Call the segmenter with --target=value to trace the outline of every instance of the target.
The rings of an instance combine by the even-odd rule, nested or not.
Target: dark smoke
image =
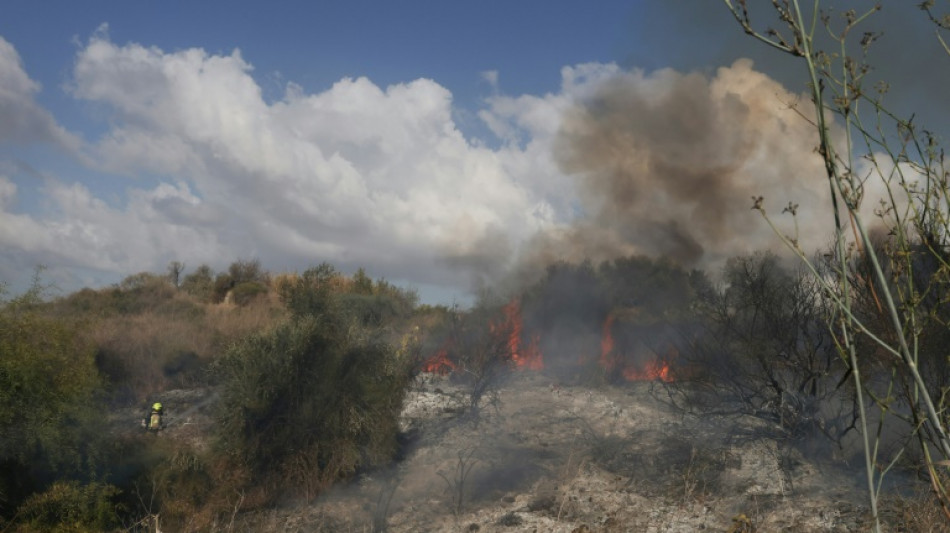
[[[753,70],[750,62],[740,60],[711,78],[698,73],[682,74],[668,69],[647,75],[639,71],[623,74],[603,84],[588,101],[580,102],[566,114],[554,149],[563,172],[578,177],[587,219],[569,230],[540,238],[533,249],[535,257],[549,253],[570,259],[581,257],[600,259],[632,252],[670,258],[684,266],[698,266],[756,248],[749,236],[766,226],[750,208],[752,195],[764,195],[785,202],[790,189],[810,187],[800,182],[802,174],[821,178],[806,122],[786,109],[795,98],[766,76]],[[559,248],[557,252],[541,252],[551,244]],[[608,242],[616,248],[608,251],[603,248]]]

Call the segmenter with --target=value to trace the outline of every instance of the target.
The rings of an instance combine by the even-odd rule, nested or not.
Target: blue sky
[[[363,266],[370,274],[415,287],[428,301],[464,300],[473,288],[519,277],[551,260],[604,259],[634,252],[670,256],[690,266],[713,266],[728,256],[775,244],[743,205],[752,191],[817,205],[823,200],[809,129],[784,108],[804,89],[790,61],[745,38],[719,2],[691,0],[500,2],[197,2],[78,2],[51,4],[15,0],[6,2],[0,24],[0,211],[0,280],[18,290],[38,263],[63,291],[103,286],[142,270],[161,272],[171,260],[223,270],[233,260],[257,258],[272,271],[294,271],[327,261],[347,272]],[[916,54],[909,58],[884,48],[880,73],[899,80],[926,70],[926,80],[895,94],[901,105],[943,105],[946,70],[932,68],[939,55]],[[927,37],[921,17],[900,12],[892,43]]]

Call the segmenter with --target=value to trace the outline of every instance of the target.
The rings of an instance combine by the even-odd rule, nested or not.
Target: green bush
[[[120,491],[112,485],[97,483],[82,485],[74,481],[54,482],[46,491],[32,495],[20,507],[18,520],[22,524],[19,530],[64,533],[94,532],[113,530],[120,525],[120,514],[122,507],[113,502]]]
[[[0,306],[0,437],[0,516],[11,516],[14,509],[30,494],[43,490],[53,479],[87,475],[98,468],[101,418],[97,394],[101,388],[93,347],[83,340],[76,326],[63,320],[39,314],[40,302],[37,288]]]
[[[235,282],[229,274],[225,273],[219,273],[215,278],[212,289],[211,299],[211,303],[220,303],[224,301],[228,292],[234,287]]]
[[[217,419],[219,442],[226,452],[255,475],[257,483],[279,480],[312,496],[329,483],[349,476],[359,468],[387,462],[396,453],[398,428],[397,420],[410,379],[410,362],[399,357],[391,345],[382,341],[377,330],[365,327],[343,310],[338,297],[318,281],[317,271],[303,276],[294,299],[298,312],[293,319],[268,332],[250,336],[236,343],[215,366],[221,385],[221,397]]]
[[[233,303],[239,306],[245,306],[259,296],[267,293],[267,287],[260,282],[252,281],[238,283],[231,291],[231,298]]]

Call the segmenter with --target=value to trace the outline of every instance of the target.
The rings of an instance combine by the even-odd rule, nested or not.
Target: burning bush
[[[484,372],[489,362],[500,370],[544,371],[566,382],[672,381],[677,350],[675,345],[681,329],[689,329],[692,318],[688,311],[691,304],[707,283],[704,276],[687,272],[668,262],[639,257],[630,257],[603,263],[596,270],[588,261],[580,264],[558,263],[549,266],[543,279],[506,304],[482,302],[470,313],[457,315],[450,332],[423,364],[424,371],[442,374]]]

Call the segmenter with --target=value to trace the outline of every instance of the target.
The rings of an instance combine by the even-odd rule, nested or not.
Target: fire
[[[618,363],[613,356],[614,346],[614,342],[612,334],[612,327],[614,320],[614,316],[609,314],[602,327],[601,348],[601,353],[600,362],[601,366],[609,371]]]
[[[523,320],[521,313],[519,300],[512,300],[508,305],[504,306],[503,311],[505,318],[499,331],[507,331],[508,335],[507,346],[508,354],[517,369],[542,370],[544,367],[542,354],[539,347],[540,336],[536,334],[532,336],[527,344],[522,347]]]
[[[447,350],[441,349],[435,354],[423,363],[422,371],[424,372],[442,375],[447,375],[456,369],[456,365],[448,358]]]
[[[616,316],[611,312],[604,321],[601,334],[599,364],[606,372],[621,376],[628,381],[658,381],[670,382],[674,379],[671,373],[670,362],[676,357],[675,349],[664,350],[665,356],[654,355],[648,358],[634,356],[629,350],[634,349],[638,355],[649,350],[642,344],[638,343],[639,348],[630,348],[622,339],[619,348],[612,333],[616,322]],[[502,308],[502,316],[496,321],[490,322],[489,333],[497,341],[503,343],[504,353],[500,356],[518,370],[541,370],[545,368],[540,346],[541,342],[540,335],[535,333],[526,336],[521,310],[521,302],[516,298]],[[457,370],[457,366],[448,356],[449,350],[443,347],[423,363],[422,370],[425,372],[445,375]],[[590,359],[585,355],[580,355],[576,361],[579,366],[587,365]]]
[[[615,318],[611,313],[604,322],[602,334],[600,364],[608,373],[617,369],[626,381],[649,381],[660,380],[666,382],[673,381],[670,371],[669,363],[656,357],[652,358],[639,368],[635,366],[620,354],[615,351],[615,343],[613,338],[612,329]]]
[[[674,381],[670,375],[668,363],[656,360],[648,361],[643,370],[638,370],[630,367],[626,367],[622,370],[622,374],[627,381],[647,381],[660,380],[666,382]]]

